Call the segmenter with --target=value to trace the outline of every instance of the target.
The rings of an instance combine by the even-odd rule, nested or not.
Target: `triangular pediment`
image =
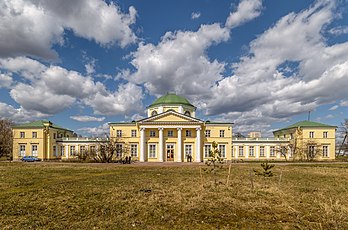
[[[143,119],[144,120],[137,121],[140,123],[158,122],[162,123],[171,122],[190,122],[190,123],[194,122],[201,123],[202,121],[198,119],[188,116],[179,113],[174,111],[166,111],[166,112],[159,114],[158,115]]]

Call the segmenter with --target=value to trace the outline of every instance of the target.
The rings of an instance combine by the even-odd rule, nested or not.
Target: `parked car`
[[[30,162],[41,161],[41,159],[33,156],[24,156],[21,160],[24,162]]]

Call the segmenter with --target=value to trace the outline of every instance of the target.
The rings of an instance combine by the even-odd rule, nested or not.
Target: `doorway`
[[[168,144],[166,145],[167,161],[174,161],[174,144]]]

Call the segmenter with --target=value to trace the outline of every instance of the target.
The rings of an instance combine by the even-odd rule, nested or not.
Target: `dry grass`
[[[100,165],[96,164],[0,163],[0,229],[169,229],[327,229],[348,229],[348,164],[322,165],[318,164],[304,165],[277,165],[274,170],[276,177],[266,178],[249,174],[251,169],[262,169],[258,164],[232,164],[229,186],[226,186],[227,168],[220,171],[219,178],[221,185],[214,187],[212,176],[204,173],[200,178],[200,166],[163,167],[159,166],[129,166],[110,164]],[[250,186],[252,178],[254,189]]]

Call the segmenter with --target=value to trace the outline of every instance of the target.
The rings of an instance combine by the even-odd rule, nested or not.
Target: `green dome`
[[[163,105],[167,104],[174,105],[186,105],[194,107],[187,99],[181,96],[179,96],[174,93],[167,93],[167,94],[159,98],[152,103],[149,107],[153,107],[159,105]]]

